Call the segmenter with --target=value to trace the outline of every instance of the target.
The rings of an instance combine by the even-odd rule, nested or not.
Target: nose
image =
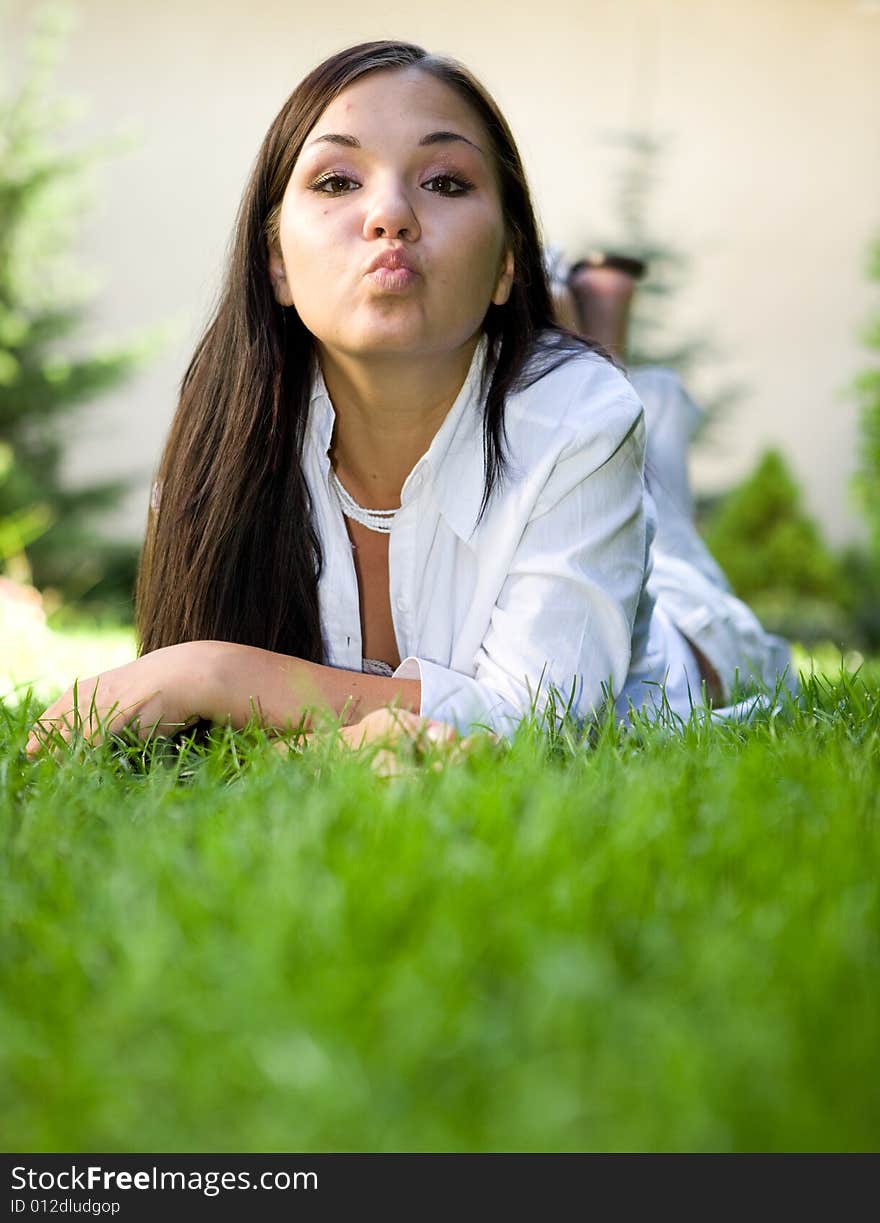
[[[364,219],[364,237],[371,240],[379,237],[394,238],[415,241],[420,235],[420,226],[405,185],[398,180],[388,179],[377,185],[369,197],[367,210]]]

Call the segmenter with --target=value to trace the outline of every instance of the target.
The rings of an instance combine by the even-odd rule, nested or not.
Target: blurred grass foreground
[[[280,754],[259,728],[213,728],[208,741],[92,748],[80,741],[57,761],[22,756],[28,727],[41,708],[37,698],[0,700],[0,819],[2,823],[0,1054],[0,1141],[6,1151],[657,1150],[876,1150],[880,1139],[880,826],[878,815],[879,669],[865,665],[858,674],[805,674],[803,698],[741,724],[644,725],[624,735],[611,722],[585,741],[526,724],[509,748],[484,741],[462,761],[406,759],[403,775],[389,781],[329,738]],[[83,644],[56,632],[55,654],[32,653],[48,683],[67,685],[81,666],[65,667]]]

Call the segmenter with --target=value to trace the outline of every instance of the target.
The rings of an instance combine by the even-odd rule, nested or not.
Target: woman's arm
[[[216,655],[210,719],[240,728],[248,722],[254,704],[265,728],[291,730],[310,709],[320,708],[342,717],[345,725],[350,725],[390,704],[418,714],[421,698],[420,680],[387,678],[317,664],[250,646],[232,643],[212,642]]]
[[[402,710],[419,712],[420,681],[371,676],[316,664],[254,647],[219,641],[193,641],[156,650],[118,668],[76,682],[42,714],[32,730],[25,750],[32,756],[54,730],[68,741],[75,728],[95,743],[127,726],[143,736],[171,734],[202,719],[242,728],[256,711],[265,729],[290,730],[300,725],[316,707],[340,717],[347,726],[395,701]]]

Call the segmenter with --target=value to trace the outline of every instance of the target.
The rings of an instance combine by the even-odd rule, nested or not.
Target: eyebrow
[[[458,133],[450,131],[435,131],[421,138],[418,143],[420,147],[443,143],[462,142],[477,150],[481,155],[485,156],[484,151],[472,141]],[[357,138],[351,135],[336,133],[329,133],[318,137],[306,147],[323,142],[353,148],[362,148],[361,143]]]

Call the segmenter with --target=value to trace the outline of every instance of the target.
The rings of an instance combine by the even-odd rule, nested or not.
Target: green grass
[[[484,742],[465,760],[434,771],[426,759],[395,781],[375,776],[367,757],[345,756],[328,738],[285,757],[257,729],[212,731],[210,742],[72,749],[58,762],[22,758],[28,726],[43,706],[0,706],[0,805],[2,809],[0,1068],[0,1146],[20,1151],[625,1150],[876,1150],[880,1144],[880,748],[880,667],[807,680],[802,702],[744,725],[645,726],[625,736],[608,724],[591,745],[526,726],[507,750]]]

